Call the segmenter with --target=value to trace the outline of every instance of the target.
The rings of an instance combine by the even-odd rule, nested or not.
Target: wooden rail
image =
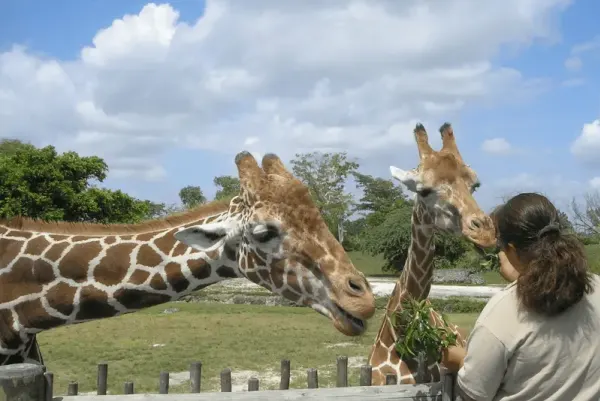
[[[319,400],[330,401],[343,399],[348,401],[371,400],[385,400],[454,401],[455,376],[444,371],[440,382],[420,384],[416,385],[396,384],[396,377],[390,374],[386,379],[386,386],[371,386],[371,367],[367,365],[361,366],[360,373],[359,386],[350,387],[348,380],[348,357],[342,356],[337,358],[336,388],[319,388],[318,369],[308,369],[306,373],[306,389],[289,389],[291,375],[290,360],[281,360],[281,376],[279,390],[268,390],[260,391],[260,383],[258,378],[252,376],[247,383],[247,392],[232,392],[231,369],[224,369],[220,375],[220,392],[209,392],[201,393],[202,364],[198,361],[190,364],[190,394],[169,394],[169,372],[160,372],[158,379],[158,394],[134,394],[134,383],[129,381],[123,383],[123,395],[107,395],[109,371],[107,363],[98,364],[96,395],[79,395],[79,386],[77,382],[69,383],[66,396],[56,396],[53,389],[54,375],[50,372],[45,372],[45,366],[26,364],[19,364],[0,367],[0,400],[5,401],[122,401],[126,400],[135,401],[141,400],[156,401],[210,401],[307,400]]]

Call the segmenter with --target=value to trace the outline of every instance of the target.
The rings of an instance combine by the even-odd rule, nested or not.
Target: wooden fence
[[[318,369],[308,369],[306,379],[307,389],[289,389],[291,375],[290,360],[281,360],[281,374],[279,390],[268,390],[260,391],[260,382],[254,376],[247,381],[247,392],[232,392],[231,369],[224,369],[220,375],[221,392],[209,392],[201,393],[202,364],[196,361],[190,365],[190,394],[169,394],[169,372],[161,372],[158,379],[158,394],[135,394],[134,382],[124,382],[123,387],[123,395],[107,395],[108,381],[108,366],[105,362],[98,364],[97,386],[96,395],[78,395],[78,382],[70,382],[66,396],[55,396],[53,389],[53,374],[40,365],[26,364],[19,364],[0,367],[0,400],[5,401],[136,401],[140,400],[157,401],[217,401],[300,400],[304,401],[315,400],[331,401],[343,399],[347,401],[391,400],[448,401],[458,400],[454,394],[455,376],[443,370],[441,382],[412,385],[397,385],[395,375],[389,375],[386,379],[386,386],[371,386],[371,366],[365,365],[360,367],[359,386],[350,387],[348,383],[348,357],[337,357],[336,388],[319,388]]]

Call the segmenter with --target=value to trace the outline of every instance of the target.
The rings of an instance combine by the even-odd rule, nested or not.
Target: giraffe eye
[[[266,243],[279,236],[279,231],[277,227],[269,225],[268,225],[263,228],[265,229],[258,232],[255,231],[252,235],[255,240],[260,243]]]
[[[422,197],[426,197],[430,195],[433,191],[433,189],[429,188],[425,188],[418,191],[418,195]]]

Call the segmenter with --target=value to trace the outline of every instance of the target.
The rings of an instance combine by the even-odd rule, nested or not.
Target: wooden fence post
[[[455,401],[454,390],[454,374],[449,371],[443,366],[440,365],[440,378],[442,383],[442,387],[441,389],[442,393],[441,397],[441,401]]]
[[[231,373],[231,369],[227,368],[220,372],[220,380],[221,392],[232,392],[232,384]]]
[[[248,381],[248,391],[258,391],[259,389],[259,382],[258,378],[254,377],[250,377]]]
[[[348,358],[345,356],[341,356],[337,358],[337,370],[336,387],[348,387]]]
[[[201,389],[201,382],[202,362],[195,362],[190,365],[190,381],[191,393],[200,393]]]
[[[307,387],[310,389],[314,389],[319,387],[318,384],[318,373],[317,369],[313,368],[311,368],[307,370]]]
[[[169,372],[165,371],[161,371],[159,375],[159,394],[168,394],[169,390],[169,383],[170,377]]]
[[[360,376],[360,386],[371,386],[372,384],[372,367],[369,365],[363,365],[362,367],[361,365]]]
[[[284,359],[285,360],[281,360],[281,373],[280,386],[280,390],[285,390],[289,389],[291,372],[291,367],[290,360]]]
[[[78,395],[78,382],[72,381],[68,384],[67,395],[70,396],[74,396]]]
[[[106,395],[107,393],[108,366],[107,363],[99,363],[97,367],[97,395]]]
[[[7,401],[45,401],[45,395],[46,381],[44,375],[44,368],[42,365],[21,363],[22,364],[14,364],[0,367],[0,400]]]

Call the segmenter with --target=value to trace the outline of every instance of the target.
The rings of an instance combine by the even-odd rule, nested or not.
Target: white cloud
[[[581,134],[576,139],[571,146],[571,153],[582,163],[591,167],[600,167],[600,119],[584,125]]]
[[[558,208],[568,213],[573,199],[580,199],[588,187],[588,183],[557,174],[539,175],[528,173],[521,173],[514,176],[503,179],[491,184],[491,188],[486,192],[489,195],[482,201],[486,204],[498,204],[507,199],[519,193],[526,192],[535,192],[543,194],[549,198]],[[490,195],[496,194],[493,199]]]
[[[565,60],[565,68],[570,71],[578,71],[580,70],[582,66],[582,62],[581,58],[575,56],[571,56]]]
[[[515,152],[515,150],[511,144],[504,138],[494,138],[485,140],[482,144],[481,148],[484,152],[501,155],[506,155]]]
[[[106,158],[113,175],[158,179],[166,174],[158,161],[163,153],[175,146],[204,149],[231,154],[241,150],[242,145],[259,154],[276,152],[287,158],[297,151],[343,149],[356,156],[376,158],[379,152],[413,146],[412,131],[415,122],[444,121],[471,103],[515,98],[536,87],[538,80],[526,81],[517,70],[493,66],[492,61],[502,45],[528,46],[533,40],[556,37],[556,16],[571,0],[509,0],[502,2],[445,1],[335,0],[327,2],[262,0],[237,2],[208,0],[204,16],[192,25],[179,21],[179,13],[169,5],[147,4],[138,15],[127,15],[98,32],[77,60],[67,62],[43,58],[19,46],[0,55],[0,136],[20,138]]]
[[[600,177],[593,177],[589,182],[590,187],[595,190],[600,190]]]

